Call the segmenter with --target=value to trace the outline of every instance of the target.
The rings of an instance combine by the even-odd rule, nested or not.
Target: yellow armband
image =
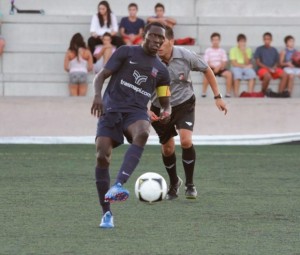
[[[171,96],[170,90],[169,86],[165,85],[161,86],[160,86],[156,88],[156,93],[158,97],[167,97]]]

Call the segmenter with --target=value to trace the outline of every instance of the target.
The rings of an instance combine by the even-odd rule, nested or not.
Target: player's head
[[[135,3],[130,3],[128,6],[128,8],[129,16],[134,17],[137,15],[138,7],[139,6]]]
[[[272,34],[269,32],[267,32],[263,34],[263,38],[264,44],[267,48],[268,47],[271,45],[272,39]]]
[[[171,53],[172,55],[172,52],[174,44],[174,33],[172,28],[168,26],[166,26],[165,33],[165,40],[163,44],[161,46],[158,52],[158,55],[163,59],[170,56]]]
[[[106,1],[101,1],[100,3],[99,1],[98,8],[98,13],[103,16],[108,15],[112,14],[111,13],[111,11],[109,3]]]
[[[290,48],[294,48],[294,37],[290,35],[289,35],[285,37],[284,40],[286,47]]]
[[[246,36],[243,34],[239,34],[237,37],[237,42],[239,47],[242,47],[246,45],[246,40],[247,42]]]
[[[143,47],[146,52],[147,53],[151,55],[156,55],[159,49],[163,43],[165,39],[165,26],[158,22],[154,22],[146,25],[144,31],[144,38]]]
[[[163,4],[159,3],[156,4],[154,10],[155,8],[155,13],[158,18],[162,18],[164,16],[165,8]]]
[[[221,39],[221,35],[219,33],[215,32],[213,34],[212,32],[210,39],[211,39],[212,47],[215,48],[219,48]]]

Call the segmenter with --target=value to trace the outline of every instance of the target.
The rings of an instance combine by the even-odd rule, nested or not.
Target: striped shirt
[[[218,49],[212,48],[210,47],[205,50],[204,59],[209,65],[211,67],[216,67],[221,65],[223,63],[221,62],[225,62],[228,60],[227,55],[225,50],[221,48],[216,48]]]

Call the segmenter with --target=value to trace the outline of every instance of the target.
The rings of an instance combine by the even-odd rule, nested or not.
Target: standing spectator
[[[230,97],[231,95],[232,81],[232,73],[228,70],[226,68],[227,62],[228,60],[226,52],[224,49],[220,48],[221,35],[218,33],[213,33],[210,38],[212,46],[211,47],[206,49],[205,51],[204,58],[211,68],[216,76],[223,77],[226,79],[226,92],[225,97]],[[206,97],[206,93],[208,85],[208,82],[204,75],[203,81],[202,96],[202,97]]]
[[[173,28],[176,23],[176,20],[170,17],[168,17],[164,16],[165,12],[165,8],[163,4],[159,3],[158,2],[155,6],[155,16],[150,17],[147,19],[147,23],[156,22],[162,23],[163,25],[168,26],[172,28]]]
[[[233,74],[234,84],[234,94],[237,98],[239,95],[240,81],[243,80],[248,80],[248,92],[252,93],[254,89],[254,85],[256,74],[253,68],[253,66],[251,62],[252,56],[252,50],[248,47],[246,45],[246,36],[243,34],[239,34],[237,37],[237,46],[234,47],[230,49],[231,70]]]
[[[284,40],[286,48],[280,52],[280,65],[288,75],[288,84],[287,89],[290,94],[291,94],[293,89],[295,76],[296,76],[300,77],[300,68],[295,66],[292,62],[292,55],[297,51],[294,46],[294,41],[295,43],[294,37],[290,35],[289,35],[284,38]]]
[[[130,3],[128,6],[129,17],[124,17],[121,19],[120,26],[120,33],[122,37],[124,42],[128,45],[140,45],[143,39],[142,37],[143,31],[145,24],[143,20],[137,17],[137,15],[138,7],[136,3]]]
[[[114,51],[115,51],[115,46],[114,46],[111,44],[112,40],[112,36],[107,32],[103,35],[102,42],[103,40],[103,45],[96,47],[95,51],[94,52],[94,56],[97,60],[97,61],[94,65],[94,69],[95,73],[97,73],[102,69],[109,59]]]
[[[69,74],[69,88],[71,96],[85,96],[87,91],[87,75],[93,68],[92,56],[90,52],[87,48],[83,38],[80,33],[76,33],[71,39],[69,48],[65,56],[64,64],[64,68]]]
[[[288,76],[282,69],[278,67],[279,61],[279,56],[278,52],[275,48],[271,46],[272,38],[272,33],[266,32],[263,36],[264,45],[261,46],[256,49],[254,56],[258,67],[257,74],[262,82],[262,92],[269,96],[271,91],[270,89],[266,94],[271,79],[281,79],[279,86],[278,93],[282,93],[286,87]]]
[[[111,34],[112,38],[112,44],[118,47],[124,44],[123,40],[118,36],[117,35],[118,29],[118,25],[116,16],[113,14],[107,1],[101,1],[98,5],[98,13],[94,15],[93,15],[91,23],[90,30],[92,36],[88,39],[88,45],[92,54],[94,54],[94,52],[96,45],[103,44],[102,38],[105,32],[106,33],[107,32]],[[95,64],[96,58],[94,56],[93,60]]]

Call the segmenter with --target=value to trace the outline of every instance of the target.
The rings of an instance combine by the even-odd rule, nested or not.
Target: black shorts
[[[172,111],[171,118],[170,122],[166,124],[162,124],[158,121],[151,123],[156,132],[159,137],[160,144],[164,144],[168,142],[170,138],[178,135],[176,129],[185,129],[193,131],[194,124],[195,118],[195,96],[193,95],[190,99],[179,105],[172,107]],[[150,110],[154,112],[158,117],[160,113],[160,108],[153,106],[152,104]]]

